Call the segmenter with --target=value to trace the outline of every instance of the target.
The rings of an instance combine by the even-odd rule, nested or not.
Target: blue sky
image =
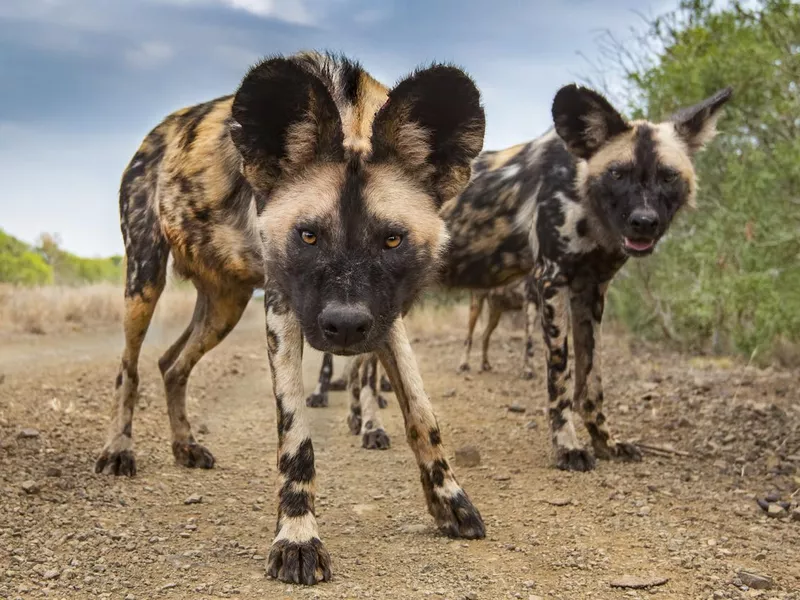
[[[263,55],[313,48],[344,52],[360,60],[373,75],[390,85],[419,64],[437,60],[454,61],[467,69],[481,88],[487,114],[486,149],[499,148],[533,138],[549,126],[550,100],[560,86],[590,73],[589,64],[578,54],[596,55],[598,33],[607,29],[624,38],[632,26],[641,27],[641,15],[659,14],[674,7],[675,0],[327,0],[1,0],[0,13],[0,227],[30,243],[43,231],[59,233],[66,249],[89,257],[123,252],[118,222],[117,190],[121,173],[146,132],[168,113],[182,106],[233,92],[249,65]]]

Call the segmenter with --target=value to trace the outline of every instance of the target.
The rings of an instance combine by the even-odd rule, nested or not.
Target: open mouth
[[[651,252],[655,245],[657,240],[653,239],[641,240],[632,239],[624,236],[623,240],[623,244],[626,251],[633,254],[645,254]]]

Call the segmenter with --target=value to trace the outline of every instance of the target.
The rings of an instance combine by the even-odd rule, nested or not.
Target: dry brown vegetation
[[[120,286],[109,283],[97,283],[83,286],[45,286],[31,287],[0,283],[0,333],[52,334],[118,324],[122,322],[124,292]],[[167,319],[188,320],[192,314],[195,298],[195,290],[190,286],[169,282],[159,302],[153,321],[156,325]]]

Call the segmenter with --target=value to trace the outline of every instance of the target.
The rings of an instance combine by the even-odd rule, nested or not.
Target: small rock
[[[646,505],[640,508],[637,514],[641,517],[644,517],[649,515],[651,511],[651,507]]]
[[[28,439],[37,438],[40,436],[40,432],[34,428],[24,428],[19,432],[17,437],[20,439]]]
[[[455,450],[455,462],[456,466],[469,468],[478,466],[481,461],[480,453],[476,446],[468,445]]]
[[[766,512],[769,508],[770,504],[766,499],[756,499],[757,503],[760,508]]]
[[[473,592],[469,592],[464,595],[464,600],[477,600],[478,598],[477,594]]]
[[[512,478],[509,475],[499,474],[493,478],[497,481],[508,481]]]
[[[767,513],[768,516],[774,518],[779,518],[786,517],[787,513],[786,509],[781,506],[777,504],[770,504]]]
[[[445,398],[450,398],[455,396],[456,394],[456,390],[454,389],[450,389],[443,392],[442,397]]]
[[[767,590],[772,589],[774,582],[771,577],[748,571],[743,570],[738,573],[739,578],[743,584],[753,589],[760,590]]]
[[[528,600],[544,600],[542,596],[536,595],[529,595],[528,598]]]
[[[203,498],[203,496],[199,494],[193,494],[187,498],[184,502],[185,505],[198,504],[202,502]]]
[[[164,591],[170,589],[176,588],[177,587],[177,583],[167,583],[160,588],[160,591]]]
[[[766,501],[770,503],[778,502],[780,499],[780,493],[776,491],[771,491],[765,498]]]
[[[518,403],[514,403],[508,406],[508,411],[513,413],[517,413],[521,414],[526,412],[526,408]]]
[[[198,429],[198,433],[200,434],[204,434],[204,435],[209,433],[209,429],[207,425],[203,423],[199,425]]]
[[[537,429],[538,427],[538,425],[536,421],[532,420],[526,424],[526,428],[529,429]]]
[[[755,560],[760,561],[765,560],[767,557],[767,553],[764,551],[759,551],[754,557]]]
[[[545,500],[548,504],[559,507],[564,506],[571,504],[571,499],[560,497],[555,498],[551,498]]]
[[[611,587],[619,588],[638,589],[644,589],[663,585],[668,582],[669,578],[656,576],[652,577],[637,577],[629,575],[625,575],[619,579],[610,582]]]
[[[796,507],[792,512],[791,515],[791,519],[794,521],[800,521],[800,507]]]
[[[59,467],[51,466],[46,471],[46,476],[51,477],[59,477],[62,475],[62,471]]]
[[[21,484],[22,489],[29,494],[36,494],[40,492],[40,485],[35,481],[31,480],[27,480]]]
[[[58,578],[60,574],[60,571],[53,569],[44,572],[42,576],[44,580],[52,580]]]
[[[411,524],[403,526],[400,530],[404,533],[419,534],[426,532],[428,528],[427,525],[421,524]]]

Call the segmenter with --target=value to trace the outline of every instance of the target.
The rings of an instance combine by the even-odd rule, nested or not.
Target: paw
[[[360,413],[350,412],[347,419],[348,426],[350,431],[353,435],[357,435],[361,433],[362,418]]]
[[[95,463],[95,473],[100,473],[108,475],[123,476],[131,477],[136,475],[137,471],[135,457],[132,447],[132,441],[127,436],[121,436],[105,447]]]
[[[481,372],[485,372],[492,371],[492,367],[490,363],[488,361],[484,361],[481,365]]]
[[[431,508],[438,527],[441,532],[452,538],[475,539],[483,539],[485,535],[485,525],[478,510],[461,489],[454,497],[436,497],[436,506]]]
[[[188,468],[195,468],[212,469],[215,463],[215,459],[208,449],[194,442],[173,442],[172,446],[173,454],[177,463]]]
[[[534,374],[533,370],[529,369],[524,369],[520,377],[524,380],[530,380],[534,379]]]
[[[376,430],[369,431],[363,434],[362,439],[362,447],[371,450],[382,450],[390,448],[390,438],[383,429],[374,429]]]
[[[331,391],[342,391],[346,389],[347,383],[345,379],[342,378],[330,381],[327,388]]]
[[[377,401],[379,408],[383,409],[387,407],[388,406],[388,402],[385,397],[379,394],[377,398]]]
[[[457,372],[461,373],[470,371],[470,367],[468,363],[464,362],[458,366],[457,371]]]
[[[583,472],[594,470],[595,465],[595,460],[592,454],[587,450],[582,448],[574,449],[565,449],[561,448],[557,450],[556,466],[559,470]]]
[[[328,406],[329,402],[328,394],[324,393],[316,394],[318,393],[313,393],[306,398],[306,406],[314,408],[323,408]]]
[[[267,562],[267,575],[282,582],[308,585],[314,585],[319,582],[328,582],[332,577],[330,555],[321,541],[317,537],[310,540],[305,542],[294,542],[284,539],[276,541],[272,545]]]
[[[641,462],[643,457],[641,452],[637,446],[633,444],[625,442],[616,442],[602,445],[598,444],[594,447],[596,456],[600,459],[607,460],[616,460],[622,462]]]
[[[393,392],[393,388],[390,381],[386,376],[382,376],[380,383],[380,391],[388,393]]]

